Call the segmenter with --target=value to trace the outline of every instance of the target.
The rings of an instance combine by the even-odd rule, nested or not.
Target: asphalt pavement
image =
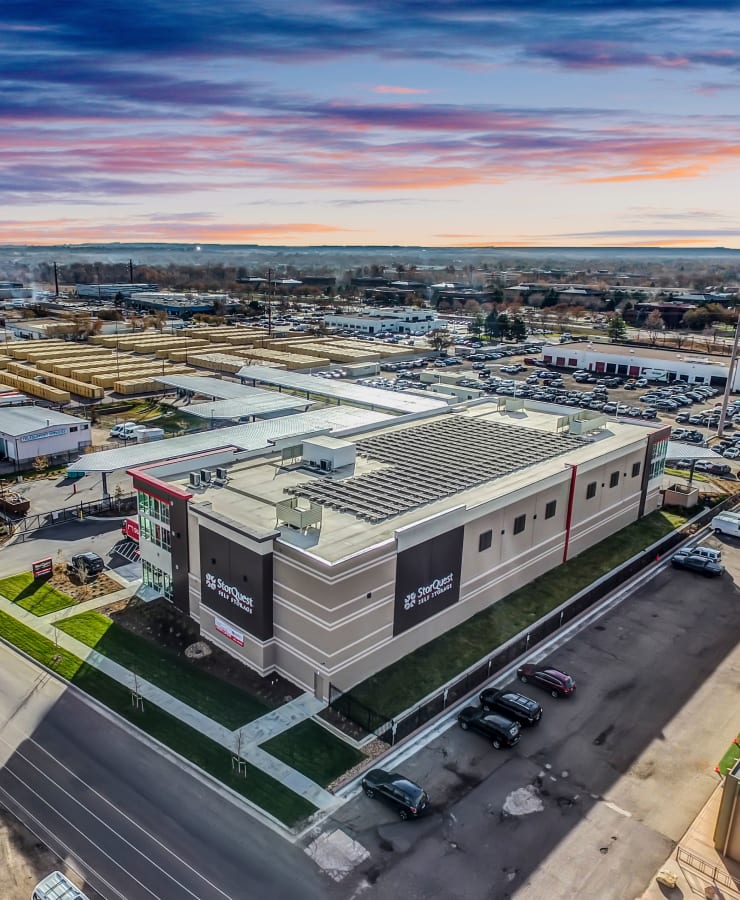
[[[577,896],[614,900],[638,898],[718,783],[713,768],[739,729],[738,643],[740,544],[723,543],[727,573],[716,581],[666,567],[610,612],[562,645],[548,660],[574,675],[579,686],[573,699],[556,700],[531,685],[516,687],[535,697],[545,709],[541,725],[524,731],[521,741],[513,750],[495,752],[484,738],[453,726],[397,768],[428,789],[434,812],[424,820],[401,823],[394,811],[361,795],[341,809],[324,830],[341,828],[371,855],[334,889],[332,896],[395,900],[402,884],[404,898],[459,900],[564,900]]]
[[[317,900],[325,895],[325,886],[313,865],[303,853],[254,820],[225,793],[169,757],[111,717],[8,648],[0,644],[0,800],[62,858],[71,858],[92,889],[108,900],[170,900],[175,897],[202,900],[262,900]]]

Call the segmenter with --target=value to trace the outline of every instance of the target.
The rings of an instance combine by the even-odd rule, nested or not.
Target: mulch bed
[[[118,625],[158,646],[162,646],[176,653],[193,666],[237,687],[260,700],[270,707],[275,708],[301,695],[302,690],[278,674],[263,677],[212,644],[200,635],[198,625],[173,607],[164,599],[147,603],[125,600],[99,610],[109,616]],[[185,657],[184,651],[191,644],[203,640],[211,647],[212,653],[204,659],[192,660]]]
[[[102,573],[83,586],[76,577],[70,577],[65,571],[54,573],[48,582],[54,588],[70,596],[78,602],[83,602],[101,597],[121,589],[121,585]]]

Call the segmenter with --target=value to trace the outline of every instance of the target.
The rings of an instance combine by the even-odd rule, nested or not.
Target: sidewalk
[[[93,599],[79,603],[71,607],[67,607],[39,617],[32,617],[38,622],[51,623],[90,611],[95,611],[116,602],[130,598],[135,594],[140,582],[136,582],[127,587]]]
[[[672,873],[678,877],[676,889],[672,891],[653,880],[639,900],[663,900],[675,896],[678,900],[692,896],[704,897],[706,886],[715,885],[725,898],[740,898],[740,887],[735,888],[731,886],[736,878],[740,885],[740,864],[722,856],[714,847],[713,836],[722,795],[722,786],[720,782],[661,870]]]
[[[131,595],[127,589],[42,617],[38,617],[18,607],[0,594],[0,609],[102,672],[131,691],[135,687],[140,696],[227,749],[231,754],[235,751],[240,730],[244,736],[240,754],[249,763],[283,784],[324,812],[340,805],[338,798],[296,770],[262,750],[256,745],[314,715],[323,705],[314,700],[313,695],[304,695],[236,731],[231,731],[144,679],[137,677],[129,670],[56,628],[54,623],[90,609],[94,610],[111,602],[115,598]]]

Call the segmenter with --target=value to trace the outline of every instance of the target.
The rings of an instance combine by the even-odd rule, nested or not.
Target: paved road
[[[324,886],[308,858],[200,780],[174,764],[8,648],[0,644],[0,799],[62,857],[71,856],[92,887],[109,900],[170,900],[175,897],[214,900],[253,898],[311,900],[324,896]]]
[[[396,900],[400,884],[407,900],[504,900],[568,900],[576,896],[614,900],[631,900],[639,896],[717,784],[714,766],[740,727],[738,714],[740,654],[738,647],[740,545],[722,547],[729,573],[719,580],[710,580],[668,568],[610,613],[560,648],[551,659],[576,676],[579,687],[573,700],[558,701],[532,687],[526,688],[545,707],[541,725],[526,731],[514,751],[494,751],[483,738],[455,726],[398,768],[427,787],[437,812],[425,821],[401,823],[391,810],[361,795],[341,810],[327,829],[339,826],[368,849],[372,856],[334,890],[337,898],[360,896],[365,900]],[[503,813],[506,801],[516,801],[511,815]]]
[[[22,571],[29,571],[32,562],[50,556],[56,561],[60,550],[64,559],[68,560],[76,553],[91,550],[101,554],[108,564],[115,565],[126,562],[120,558],[111,559],[109,553],[114,544],[121,539],[121,521],[85,520],[64,523],[48,527],[19,537],[10,546],[0,547],[0,578]]]

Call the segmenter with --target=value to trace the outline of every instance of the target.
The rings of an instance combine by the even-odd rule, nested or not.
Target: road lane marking
[[[48,773],[42,769],[20,751],[16,749],[13,754],[23,760],[58,790],[86,812],[92,818],[96,820],[136,853],[196,900],[199,900],[198,895],[194,893],[175,877],[154,861],[84,804],[50,777]],[[47,751],[30,738],[31,743],[46,754],[50,760],[73,776],[87,790],[95,794],[112,809],[169,854],[227,900],[231,900],[230,896],[187,863],[175,854],[132,819],[125,814],[93,788],[89,786],[78,776],[57,760]],[[21,778],[6,765],[4,769],[19,781],[25,784]],[[39,799],[43,799],[30,786],[26,785]],[[55,809],[50,802],[43,800],[50,808]],[[0,738],[1,743],[7,743],[4,738]],[[66,822],[67,820],[61,813],[57,812]]]

